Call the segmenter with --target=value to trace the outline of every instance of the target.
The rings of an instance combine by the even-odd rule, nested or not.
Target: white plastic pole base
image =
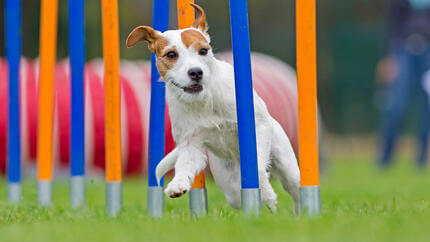
[[[208,212],[208,207],[207,192],[206,188],[195,188],[190,190],[189,197],[189,204],[191,215],[197,217],[201,217],[207,214]]]
[[[122,186],[121,182],[106,182],[106,212],[110,217],[114,217],[118,216],[121,210],[122,204]]]
[[[83,176],[72,176],[70,180],[70,199],[71,207],[74,208],[80,208],[85,206],[85,177]]]
[[[316,216],[320,215],[321,210],[320,191],[320,187],[318,186],[304,186],[300,187],[300,209],[302,214],[306,214],[310,216]]]
[[[156,187],[152,186],[148,186],[147,195],[147,211],[148,215],[155,218],[159,218],[163,216],[164,204],[164,198],[163,187],[158,186]]]
[[[20,202],[21,198],[21,184],[18,182],[15,183],[11,182],[9,183],[8,184],[8,202],[11,204],[17,204]]]
[[[261,189],[258,188],[254,189],[242,189],[241,192],[241,202],[242,210],[245,215],[259,215],[261,208],[261,199],[260,190]]]
[[[52,182],[50,181],[38,181],[38,200],[39,206],[47,207],[52,205]]]

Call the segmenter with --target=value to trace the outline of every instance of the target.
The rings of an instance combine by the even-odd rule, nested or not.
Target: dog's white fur
[[[158,182],[169,169],[175,168],[175,176],[165,189],[165,193],[171,197],[178,197],[190,190],[194,177],[209,165],[212,174],[216,183],[222,190],[228,203],[235,208],[240,208],[241,204],[240,190],[241,186],[238,139],[234,77],[234,69],[230,64],[216,59],[210,49],[207,55],[202,56],[191,45],[188,49],[181,40],[181,32],[191,29],[198,31],[210,42],[208,32],[195,28],[180,30],[170,30],[163,33],[157,32],[170,43],[166,48],[176,47],[178,58],[174,66],[166,72],[162,81],[166,82],[167,99],[172,126],[172,133],[177,145],[175,149],[162,160],[157,167],[156,172]],[[272,211],[276,211],[277,197],[269,181],[270,174],[276,175],[280,180],[285,190],[289,192],[293,199],[295,215],[299,210],[299,188],[300,174],[296,158],[289,140],[281,126],[269,113],[265,103],[254,90],[254,101],[258,162],[258,171],[262,202],[269,207]],[[188,93],[178,87],[185,87],[196,83],[188,77],[188,69],[198,67],[203,70],[203,78],[200,84],[204,87],[200,93]]]

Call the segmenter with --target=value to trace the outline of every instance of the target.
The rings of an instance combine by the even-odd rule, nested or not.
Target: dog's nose
[[[200,82],[201,81],[203,76],[203,72],[201,68],[195,67],[190,69],[189,68],[188,74],[191,79],[192,80],[198,82]]]

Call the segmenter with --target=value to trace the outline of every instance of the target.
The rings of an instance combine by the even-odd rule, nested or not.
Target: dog
[[[241,208],[241,182],[235,92],[234,70],[231,64],[216,59],[211,48],[205,12],[199,5],[191,4],[195,9],[196,17],[192,27],[178,30],[169,30],[162,33],[147,26],[140,26],[134,29],[127,38],[126,45],[130,48],[143,41],[147,42],[149,50],[155,54],[157,67],[162,81],[166,82],[166,94],[172,126],[173,137],[177,145],[175,149],[162,159],[156,169],[156,174],[158,182],[167,171],[175,168],[175,175],[166,188],[165,193],[171,198],[179,197],[189,191],[195,176],[203,170],[208,165],[215,181],[224,194],[228,203],[235,208]],[[282,127],[269,113],[265,103],[254,90],[254,102],[259,183],[261,191],[262,203],[275,213],[277,206],[277,195],[274,191],[269,180],[271,174],[278,177],[283,187],[292,197],[295,215],[299,213],[299,193],[300,173],[297,161],[290,142]]]

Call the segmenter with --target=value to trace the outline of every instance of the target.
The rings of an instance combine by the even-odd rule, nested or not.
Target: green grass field
[[[123,209],[119,218],[108,218],[104,212],[104,183],[100,181],[90,181],[87,188],[87,209],[75,211],[69,208],[67,180],[58,181],[54,187],[54,206],[48,209],[38,207],[36,203],[36,182],[27,180],[24,185],[24,202],[16,207],[7,205],[4,178],[0,185],[0,242],[13,241],[379,241],[430,241],[430,175],[428,171],[417,171],[413,165],[404,161],[398,162],[396,166],[384,173],[377,170],[370,162],[371,157],[349,156],[339,156],[328,163],[321,180],[322,190],[322,214],[319,218],[293,217],[290,198],[281,188],[279,184],[275,182],[275,188],[279,196],[279,208],[277,214],[271,214],[266,207],[259,218],[244,218],[239,211],[230,208],[218,188],[210,180],[208,185],[209,207],[209,216],[197,220],[190,217],[188,211],[188,196],[178,199],[166,199],[166,213],[162,219],[151,219],[146,214],[145,179],[125,181],[123,188]]]

